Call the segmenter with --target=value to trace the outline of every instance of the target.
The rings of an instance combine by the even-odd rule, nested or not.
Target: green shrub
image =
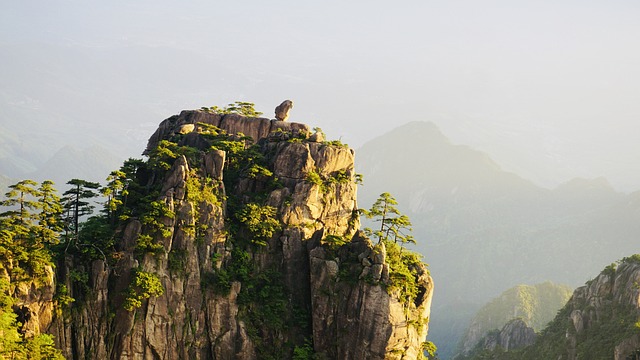
[[[315,353],[311,339],[306,338],[303,345],[294,347],[293,355],[292,360],[313,360],[315,357]]]
[[[277,211],[275,207],[253,203],[249,203],[244,206],[236,215],[237,220],[249,231],[251,238],[251,242],[257,245],[265,246],[268,240],[272,238],[275,233],[281,229],[281,223],[276,219]]]
[[[140,269],[134,269],[133,272],[132,281],[125,292],[125,297],[123,305],[127,311],[132,311],[142,306],[142,301],[151,297],[156,297],[164,294],[164,289],[160,280],[156,274],[143,271]]]
[[[145,234],[140,234],[136,240],[136,245],[135,249],[137,254],[141,256],[147,253],[150,253],[156,256],[162,255],[165,250],[163,244],[155,242],[152,236]]]

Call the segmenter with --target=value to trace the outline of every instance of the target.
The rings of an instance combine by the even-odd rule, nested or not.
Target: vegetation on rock
[[[236,101],[233,103],[231,103],[224,107],[214,106],[208,108],[206,107],[202,107],[201,110],[209,111],[220,114],[238,114],[249,117],[257,117],[264,114],[255,110],[255,104],[250,102]]]
[[[498,331],[511,320],[519,318],[536,331],[541,331],[555,316],[557,311],[564,306],[571,295],[572,289],[566,286],[546,282],[541,284],[531,285],[519,285],[507,290],[487,304],[477,312],[473,319],[465,337],[461,343],[461,351],[466,354],[473,349],[490,331]]]
[[[348,246],[359,222],[355,201],[355,181],[362,178],[353,175],[353,164],[337,162],[329,172],[317,165],[304,170],[298,178],[276,177],[276,156],[285,149],[313,149],[320,158],[326,152],[339,154],[352,162],[353,153],[341,144],[308,141],[308,130],[282,131],[285,139],[299,139],[293,142],[251,138],[239,132],[231,134],[209,123],[193,121],[188,131],[171,131],[156,140],[147,152],[148,160],[130,159],[107,176],[105,186],[79,179],[69,181],[70,188],[60,199],[50,181],[40,184],[27,180],[14,185],[1,205],[10,208],[0,215],[0,273],[9,280],[0,288],[0,332],[6,335],[0,344],[0,352],[20,359],[20,346],[46,358],[59,356],[49,335],[25,337],[11,307],[14,286],[38,280],[48,281],[56,308],[57,326],[67,343],[74,342],[72,352],[81,347],[95,351],[101,346],[114,352],[124,338],[131,338],[141,325],[157,318],[149,315],[180,297],[191,296],[177,308],[169,308],[170,317],[182,316],[185,324],[170,326],[171,339],[179,339],[184,357],[198,357],[209,352],[194,354],[192,347],[205,332],[225,331],[234,333],[237,341],[243,336],[243,349],[262,359],[317,359],[312,322],[308,251],[314,246],[326,248],[340,257]],[[387,282],[355,277],[353,282],[369,288],[384,289],[409,309],[422,295],[417,278],[426,274],[419,256],[402,245],[413,240],[405,231],[410,230],[409,218],[388,216],[385,209],[379,243],[386,245]],[[228,299],[236,299],[221,311],[235,312],[232,329],[209,328],[210,318],[198,320],[198,316],[218,316],[211,307],[221,306]],[[260,115],[251,103],[237,102],[224,108],[212,107],[198,115],[235,114],[253,117]],[[322,189],[316,204],[294,193],[317,188],[296,185],[306,181]],[[74,321],[81,323],[88,340],[82,344],[73,331],[79,331]],[[417,347],[426,351],[435,351],[434,344],[427,342]],[[92,208],[101,200],[103,208],[95,214]],[[304,206],[315,206],[312,220]],[[427,320],[420,318],[413,326],[423,327]],[[353,261],[354,269],[365,266]],[[348,199],[340,199],[341,194],[348,194]],[[320,239],[314,234],[329,234]],[[132,327],[122,331],[121,324]],[[88,318],[103,313],[101,318]]]
[[[499,348],[492,351],[481,349],[468,358],[472,359],[521,360],[566,359],[606,359],[613,358],[615,348],[625,340],[640,336],[640,310],[637,303],[630,299],[637,298],[640,291],[635,284],[640,280],[640,255],[636,254],[621,260],[614,264],[614,270],[610,265],[595,279],[583,287],[577,289],[568,303],[559,311],[554,319],[540,333],[534,344],[526,348],[507,352]],[[640,349],[635,349],[625,355],[629,359],[637,357]],[[614,287],[615,282],[618,286]]]

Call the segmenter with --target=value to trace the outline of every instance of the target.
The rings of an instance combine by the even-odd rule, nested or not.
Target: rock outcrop
[[[279,105],[275,108],[275,115],[277,120],[281,121],[285,121],[287,120],[289,116],[289,112],[293,107],[293,102],[290,100],[285,100]]]
[[[422,352],[421,345],[426,335],[433,288],[432,282],[425,268],[421,269],[419,282],[422,287],[422,295],[409,304],[404,304],[388,294],[381,285],[389,281],[389,268],[385,258],[386,254],[384,244],[373,245],[362,233],[358,233],[348,245],[340,249],[339,256],[331,256],[325,248],[317,247],[310,252],[311,268],[311,282],[313,313],[313,337],[317,352],[331,359],[418,359]],[[340,277],[351,277],[350,281],[341,281]],[[369,276],[367,281],[358,281]]]
[[[420,295],[408,300],[386,290],[391,270],[385,256],[384,245],[374,245],[359,232],[353,149],[311,140],[308,125],[201,111],[184,111],[163,121],[150,139],[145,151],[152,159],[137,170],[135,182],[151,202],[130,211],[129,218],[116,230],[113,260],[95,259],[88,263],[69,259],[60,266],[58,276],[77,300],[72,309],[57,317],[45,330],[53,333],[67,358],[152,359],[225,359],[290,358],[302,352],[343,359],[414,359],[420,354],[427,332],[433,285],[425,266],[413,269]],[[88,274],[87,289],[81,288],[68,274],[79,271]]]
[[[621,260],[607,267],[596,277],[585,285],[576,289],[568,302],[557,314],[553,321],[535,337],[534,343],[523,347],[534,339],[533,330],[526,327],[522,321],[512,321],[499,332],[492,332],[474,352],[467,356],[460,356],[461,359],[495,359],[540,360],[554,359],[563,360],[594,359],[608,359],[621,360],[636,359],[640,354],[640,273],[640,253]]]
[[[522,348],[531,345],[535,342],[536,336],[535,332],[532,328],[527,326],[525,322],[521,319],[514,319],[509,322],[499,331],[489,333],[483,340],[482,349],[490,350],[494,350],[499,347],[501,350],[506,351]]]
[[[608,357],[617,360],[624,360],[640,354],[640,337],[638,336],[640,319],[640,255],[634,255],[608,267],[599,275],[584,286],[576,289],[565,310],[571,325],[567,330],[566,351],[568,360],[583,358],[586,353],[592,353],[591,347],[600,351]]]

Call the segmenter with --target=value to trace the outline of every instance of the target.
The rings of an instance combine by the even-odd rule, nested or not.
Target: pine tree
[[[368,236],[374,236],[378,237],[378,242],[389,241],[405,243],[416,243],[414,237],[407,232],[412,232],[412,225],[408,216],[401,214],[396,206],[398,204],[395,198],[386,192],[381,194],[369,210],[361,209],[360,212],[368,218],[380,223],[380,228],[374,231],[370,228],[364,229]]]
[[[65,226],[65,230],[67,234],[68,240],[77,241],[79,229],[79,221],[83,216],[87,216],[93,213],[94,206],[91,202],[92,199],[98,196],[97,190],[100,188],[100,184],[79,179],[72,179],[66,183],[73,186],[72,188],[63,193],[63,202]]]
[[[6,199],[0,202],[0,206],[15,208],[2,213],[0,213],[0,216],[4,216],[9,217],[17,221],[21,224],[28,225],[32,223],[34,219],[30,211],[34,210],[38,208],[37,198],[40,194],[36,186],[39,185],[35,181],[27,179],[9,186],[10,191],[5,194]]]
[[[59,234],[63,229],[61,217],[63,210],[61,199],[56,190],[52,181],[48,180],[42,182],[38,190],[39,191],[37,207],[40,211],[37,216],[38,224],[38,233],[42,243],[54,245],[59,243]]]

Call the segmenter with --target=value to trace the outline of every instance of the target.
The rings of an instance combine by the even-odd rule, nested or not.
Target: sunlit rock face
[[[567,332],[567,353],[570,359],[578,359],[578,353],[583,343],[593,340],[591,336],[601,328],[605,328],[612,318],[621,317],[632,322],[640,317],[640,256],[636,255],[637,259],[629,259],[623,262],[615,268],[609,267],[586,285],[575,290],[574,294],[567,305],[570,311],[569,318],[572,326]],[[611,337],[611,341],[615,342],[612,357],[616,360],[621,360],[632,358],[640,349],[640,338],[636,330],[625,335],[622,329],[628,326],[619,323],[616,327],[619,331],[597,334],[604,338]]]
[[[359,231],[353,150],[313,139],[307,125],[231,114],[222,115],[200,110],[182,112],[163,121],[149,140],[145,153],[151,156],[164,139],[189,148],[192,152],[175,156],[165,170],[146,174],[143,185],[158,190],[155,201],[167,211],[156,219],[154,229],[145,218],[130,218],[116,233],[116,262],[108,264],[98,259],[84,270],[89,276],[90,294],[69,314],[55,318],[48,327],[68,358],[164,359],[255,359],[273,356],[285,359],[293,357],[295,351],[310,351],[328,358],[353,359],[414,359],[421,353],[427,332],[433,284],[426,268],[417,269],[420,297],[409,303],[398,301],[398,294],[389,294],[385,287],[389,279],[389,267],[385,259],[384,245],[374,245]],[[241,244],[242,239],[253,241],[256,235],[243,228],[238,229],[238,208],[255,203],[273,210],[278,227],[260,242],[249,246]],[[248,172],[225,150],[211,146],[212,129],[243,141],[246,147],[256,143],[252,156],[261,158],[264,167],[257,175]],[[137,272],[155,274],[164,293],[143,299],[139,307],[127,308],[125,299]],[[150,237],[156,251],[140,252],[140,240]],[[252,269],[249,275],[238,275],[239,258]],[[326,242],[328,236],[343,239],[346,245],[337,248]],[[75,264],[70,259],[59,271],[73,271]],[[233,270],[235,275],[226,283],[220,281],[222,275]],[[357,275],[348,281],[340,277],[348,269]],[[310,173],[320,180],[310,181]],[[230,172],[232,165],[241,171]],[[72,295],[73,283],[67,283]]]

